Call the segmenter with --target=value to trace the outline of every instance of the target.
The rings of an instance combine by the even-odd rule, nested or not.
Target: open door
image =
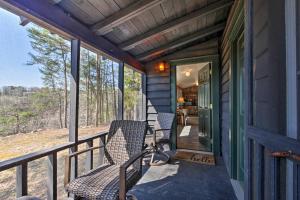
[[[205,144],[207,151],[211,152],[212,146],[212,141],[211,143],[212,138],[211,129],[211,72],[210,74],[211,68],[211,63],[210,63],[198,72],[198,105],[199,127],[199,139],[200,143]]]

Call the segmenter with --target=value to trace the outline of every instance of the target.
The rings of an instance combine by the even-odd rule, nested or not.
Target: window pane
[[[95,134],[101,131],[108,130],[110,122],[117,118],[118,84],[118,70],[119,64],[111,60],[106,57],[85,48],[81,48],[80,57],[80,90],[79,97],[80,95],[79,104],[79,136],[82,137]]]
[[[124,71],[124,119],[131,120],[143,120],[143,104],[142,85],[142,74],[138,72],[127,66],[125,66]]]
[[[69,109],[69,88],[70,84],[69,80],[70,70],[70,41],[56,34],[33,23],[29,23],[24,26],[20,25],[20,17],[5,10],[0,8],[0,119],[0,161],[2,161],[33,152],[66,143],[68,139]],[[38,178],[45,175],[46,158],[44,158],[30,162],[28,166],[28,191],[32,194],[38,194],[45,195],[46,188],[44,178]],[[5,200],[15,189],[15,176],[11,169],[2,172],[6,177],[0,176],[0,185],[5,184],[4,191],[0,190],[1,196]]]

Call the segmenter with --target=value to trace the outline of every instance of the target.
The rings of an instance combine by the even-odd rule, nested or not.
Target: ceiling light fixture
[[[186,73],[185,71],[185,76],[189,77],[191,74],[188,70]]]

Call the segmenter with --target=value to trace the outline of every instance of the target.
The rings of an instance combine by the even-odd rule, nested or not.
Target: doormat
[[[214,156],[209,154],[198,152],[179,151],[177,151],[174,158],[179,160],[183,160],[187,161],[201,164],[214,165],[216,164]]]

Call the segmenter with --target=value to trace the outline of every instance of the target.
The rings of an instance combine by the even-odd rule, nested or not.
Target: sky
[[[30,23],[24,27],[19,24],[20,20],[18,16],[0,8],[0,87],[5,86],[13,86],[36,87],[42,87],[42,81],[40,73],[37,66],[29,66],[25,64],[29,61],[31,57],[27,54],[33,51],[30,45],[30,41],[27,33],[26,28],[30,27]]]

